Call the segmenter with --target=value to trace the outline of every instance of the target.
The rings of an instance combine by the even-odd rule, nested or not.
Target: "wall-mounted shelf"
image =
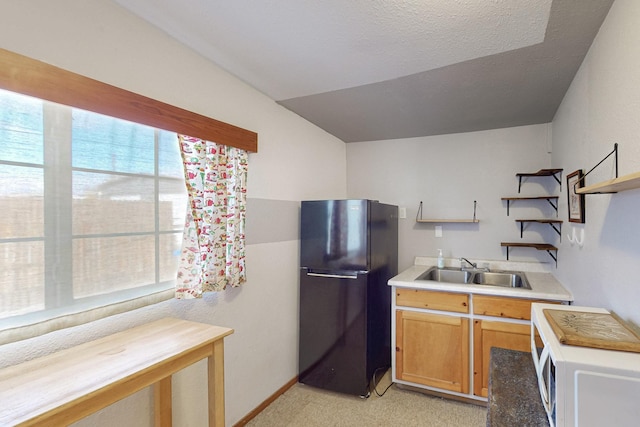
[[[578,194],[593,194],[614,193],[622,191],[640,188],[640,172],[631,174],[592,185],[580,188],[576,188],[575,191]]]
[[[578,183],[574,184],[574,190],[576,194],[601,194],[614,193],[622,191],[640,188],[640,172],[629,174],[622,177],[618,177],[618,145],[616,142],[612,151],[597,164],[581,177]],[[613,155],[614,159],[615,174],[616,178],[592,185],[578,188],[578,185],[594,170],[608,158]]]
[[[528,243],[506,242],[501,242],[501,246],[506,248],[506,257],[509,261],[509,247],[519,247],[534,248],[537,250],[545,250],[552,258],[555,262],[557,268],[557,254],[558,248],[550,244],[544,243]],[[553,250],[556,253],[552,253]]]
[[[512,201],[523,200],[547,200],[549,204],[553,207],[556,212],[556,215],[558,215],[558,202],[559,196],[536,196],[534,197],[504,197],[500,199],[507,202],[507,216],[509,216],[510,204]],[[555,200],[555,204],[553,203]]]
[[[556,231],[559,236],[561,236],[561,226],[563,222],[562,220],[554,219],[516,219],[515,221],[520,223],[521,233],[521,239],[523,236],[524,224],[529,222],[538,223],[548,224]]]
[[[557,175],[562,173],[563,169],[540,169],[539,171],[532,173],[517,173],[516,175],[519,179],[518,193],[520,193],[522,183],[522,179],[526,177],[543,177],[552,176],[560,186],[560,191],[562,187],[560,178]]]
[[[474,200],[473,218],[467,219],[423,219],[422,216],[423,201],[420,202],[416,217],[416,222],[419,223],[479,223],[479,221],[476,217],[476,211],[477,201]]]
[[[547,243],[536,243],[502,242],[501,246],[506,248],[506,259],[509,260],[509,252],[511,247],[533,248],[539,250],[545,250],[554,259],[557,268],[557,247]],[[507,216],[509,216],[511,202],[515,201],[526,200],[534,201],[541,200],[545,200],[552,206],[556,213],[556,218],[558,215],[558,204],[559,196],[545,195],[543,196],[515,197],[502,197],[501,200],[507,202]],[[552,177],[561,186],[561,180],[559,176],[564,169],[540,169],[539,171],[531,173],[515,173],[519,180],[518,193],[520,193],[523,178],[528,177]],[[561,227],[562,221],[558,219],[516,219],[516,222],[520,224],[520,234],[522,239],[525,226],[524,223],[545,223],[550,225],[558,234],[561,239]]]

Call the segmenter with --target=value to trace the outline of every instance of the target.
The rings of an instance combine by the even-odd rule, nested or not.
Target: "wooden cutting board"
[[[543,309],[544,314],[557,337],[562,344],[586,347],[634,352],[640,352],[640,337],[611,314],[549,309]]]

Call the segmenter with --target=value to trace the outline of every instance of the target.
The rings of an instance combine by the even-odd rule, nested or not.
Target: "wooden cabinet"
[[[476,396],[488,397],[488,376],[489,369],[490,351],[492,347],[498,347],[528,352],[530,349],[530,325],[526,324],[511,323],[502,321],[478,320],[474,320],[474,347],[473,352],[474,364],[473,391]]]
[[[469,319],[458,316],[417,312],[402,310],[396,310],[396,373],[398,378],[410,382],[462,393],[469,393]]]
[[[394,287],[395,333],[394,381],[439,393],[450,394],[472,400],[486,400],[488,387],[488,377],[490,350],[493,346],[530,352],[530,312],[532,302],[545,302],[550,303],[554,301],[452,292]]]
[[[530,321],[531,315],[531,303],[536,302],[554,303],[550,301],[513,298],[483,295],[473,295],[473,314],[496,317],[497,320],[485,320],[475,319],[473,327],[473,364],[474,368],[473,375],[473,391],[476,396],[488,397],[488,380],[489,356],[491,347],[498,347],[527,352],[531,351],[530,338],[530,323],[515,323],[497,319],[517,319]]]

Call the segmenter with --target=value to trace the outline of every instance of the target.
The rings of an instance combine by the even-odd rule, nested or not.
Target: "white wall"
[[[548,152],[549,124],[537,125],[449,135],[347,144],[348,182],[348,197],[377,199],[407,208],[407,218],[399,220],[399,267],[401,271],[412,264],[415,256],[436,256],[438,248],[442,248],[445,256],[505,260],[507,251],[499,245],[503,241],[521,241],[517,218],[548,216],[555,217],[556,213],[546,201],[536,202],[513,202],[508,217],[502,197],[518,196],[517,172],[531,172],[550,167],[551,156]],[[443,231],[442,238],[435,238],[435,224],[417,224],[415,220],[420,200],[423,201],[423,218],[473,218],[473,201],[476,199],[478,224],[441,224]],[[521,196],[559,194],[559,186],[553,179],[528,179],[522,187]],[[559,237],[547,224],[532,224],[525,232],[523,241],[556,243]],[[512,260],[536,260],[553,264],[549,267],[555,270],[555,265],[547,253],[529,249],[514,249],[509,253]]]
[[[295,219],[290,210],[302,199],[346,197],[346,173],[345,144],[292,113],[108,0],[30,0],[24,1],[0,0],[0,33],[1,47],[107,83],[257,132],[259,152],[250,156],[248,197],[257,201],[251,214],[270,218],[273,223],[278,222],[280,210]],[[0,347],[0,368],[164,316],[173,316],[235,328],[235,333],[226,339],[225,359],[227,425],[234,424],[297,374],[298,222],[290,221],[275,228],[286,231],[286,240],[262,231],[258,238],[247,236],[249,241],[260,242],[247,247],[248,281],[243,287],[209,295],[198,301],[169,301],[81,326]],[[180,426],[204,426],[205,365],[201,363],[176,376],[174,416]],[[152,426],[150,392],[145,390],[78,423],[87,426]],[[326,164],[333,165],[328,174]]]
[[[640,3],[636,0],[616,0],[603,24],[553,121],[553,165],[565,168],[566,174],[580,168],[587,172],[611,151],[615,142],[619,143],[619,175],[624,175],[640,171],[640,48]],[[585,247],[571,246],[567,240],[563,240],[557,277],[573,292],[577,304],[601,306],[615,311],[623,318],[640,325],[640,285],[638,279],[638,267],[640,261],[640,189],[609,195],[586,195],[586,224],[576,226],[577,231],[583,229],[585,234]],[[614,178],[613,160],[611,157],[586,178],[587,185]],[[563,199],[562,216],[566,218],[566,200]]]

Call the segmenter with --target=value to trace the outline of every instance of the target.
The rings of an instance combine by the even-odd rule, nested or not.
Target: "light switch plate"
[[[435,237],[442,237],[442,226],[435,226]]]
[[[406,219],[407,212],[406,211],[406,207],[399,207],[399,218],[402,219]]]

